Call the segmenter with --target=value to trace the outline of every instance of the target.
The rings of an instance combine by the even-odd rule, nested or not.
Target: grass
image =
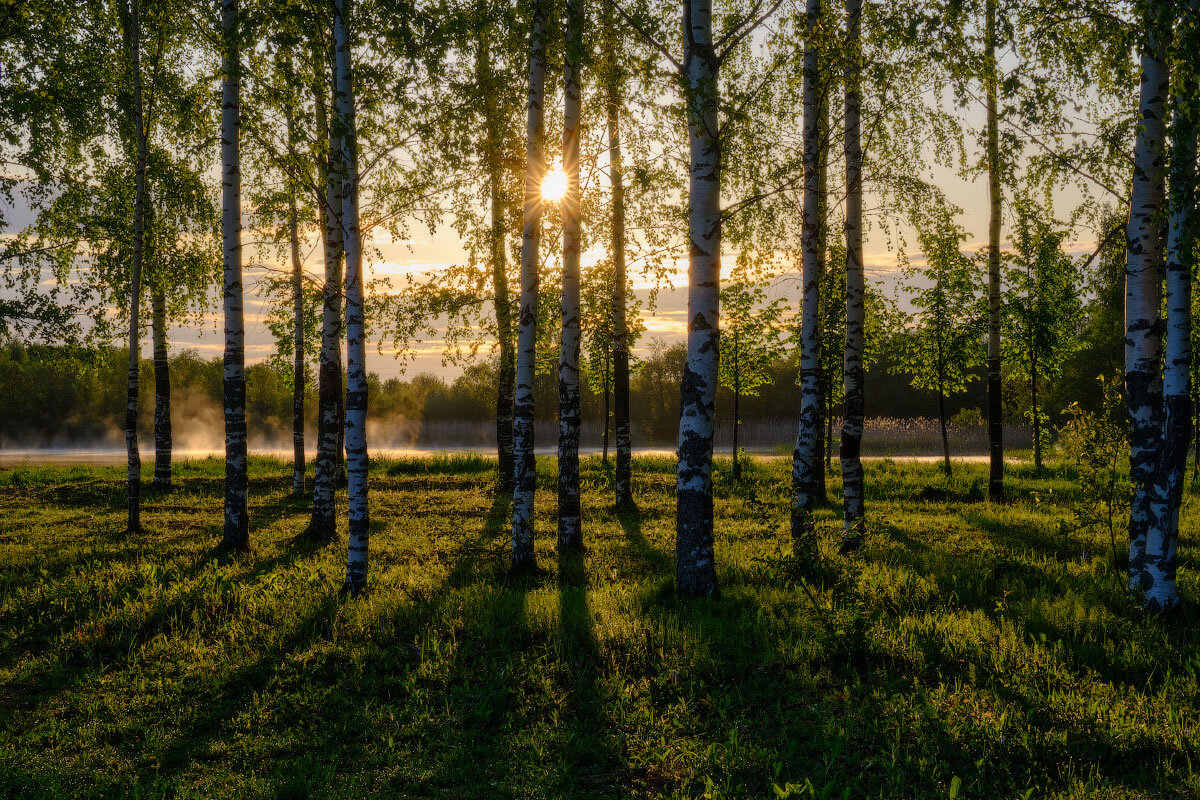
[[[307,521],[307,504],[288,499],[289,471],[282,462],[252,460],[252,553],[228,558],[213,548],[220,534],[221,463],[182,462],[173,490],[146,489],[145,533],[123,534],[123,487],[119,468],[21,469],[0,473],[0,797],[424,797],[1169,798],[1198,796],[1200,660],[1195,523],[1186,509],[1181,584],[1189,606],[1175,618],[1146,618],[1128,604],[1105,535],[1070,531],[1062,501],[1073,489],[1063,473],[1011,469],[1008,505],[983,503],[986,466],[961,466],[949,480],[933,465],[878,462],[867,465],[872,534],[853,556],[838,556],[836,507],[822,509],[816,539],[796,558],[785,526],[787,462],[759,459],[738,486],[719,476],[716,503],[721,600],[683,601],[673,595],[673,463],[664,459],[635,461],[640,512],[613,514],[607,470],[594,458],[583,460],[587,554],[560,560],[553,549],[553,462],[539,462],[538,577],[519,580],[507,576],[506,502],[493,496],[487,461],[467,457],[380,463],[373,472],[370,590],[357,600],[340,596],[345,542],[316,550],[294,539]]]

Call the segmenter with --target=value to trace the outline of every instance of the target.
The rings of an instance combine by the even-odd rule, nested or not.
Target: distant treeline
[[[0,347],[0,447],[117,446],[122,440],[126,359],[124,349],[45,346],[9,342]],[[488,423],[495,419],[496,367],[488,360],[467,367],[457,378],[449,381],[427,373],[385,380],[370,375],[370,419],[379,427],[379,446],[450,443],[454,422]],[[219,449],[223,444],[221,401],[223,361],[186,350],[170,358],[173,413],[176,443],[181,449]],[[682,345],[658,347],[638,362],[631,386],[631,410],[635,439],[642,443],[673,443],[678,420],[679,388],[685,355]],[[267,360],[247,368],[247,414],[252,447],[285,446],[290,436],[292,401],[290,368]],[[1121,367],[1120,337],[1101,330],[1084,331],[1094,345],[1075,354],[1060,381],[1045,390],[1052,420],[1072,401],[1092,405],[1096,375],[1114,373]],[[909,377],[884,359],[867,373],[866,416],[907,419],[936,415],[936,395],[912,389]],[[759,396],[741,398],[742,422],[785,420],[797,416],[800,398],[795,357],[772,364],[773,384],[763,387]],[[581,399],[586,444],[599,444],[606,402],[601,392],[589,390],[585,380]],[[553,374],[541,374],[535,382],[537,416],[545,423],[555,419],[558,389]],[[152,361],[142,360],[141,429],[149,435],[153,426],[154,388]],[[1006,414],[1013,425],[1026,422],[1028,390],[1016,380],[1006,383]],[[983,369],[966,393],[950,398],[949,414],[985,407]],[[732,394],[723,388],[717,395],[718,435],[730,425]],[[307,427],[315,428],[316,384],[310,374]],[[1101,305],[1088,320],[1089,328],[1105,328],[1107,307]]]

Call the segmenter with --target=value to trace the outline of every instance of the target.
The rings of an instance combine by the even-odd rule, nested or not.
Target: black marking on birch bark
[[[342,377],[340,348],[341,332],[341,315],[342,249],[340,140],[329,120],[323,123],[318,113],[318,128],[328,133],[328,151],[322,160],[325,180],[325,242],[324,253],[325,281],[323,289],[322,336],[319,371],[317,445],[313,490],[313,512],[306,534],[315,541],[330,542],[337,536],[335,499],[339,459]],[[318,93],[318,112],[324,109],[322,93]]]
[[[248,548],[246,409],[242,264],[240,235],[241,229],[240,157],[240,96],[239,13],[237,0],[222,0],[223,66],[221,147],[223,167],[222,222],[224,253],[224,297],[225,341],[223,391],[226,437],[226,465],[223,544],[229,549],[244,550]]]
[[[1159,275],[1162,268],[1162,227],[1161,214],[1164,198],[1163,150],[1165,139],[1163,120],[1168,82],[1167,68],[1162,56],[1171,26],[1159,17],[1163,11],[1146,4],[1141,51],[1141,82],[1139,92],[1139,125],[1134,151],[1134,169],[1127,234],[1126,288],[1126,397],[1130,420],[1130,477],[1133,487],[1129,526],[1129,589],[1148,599],[1156,590],[1164,547],[1155,516],[1161,486],[1158,480],[1158,451],[1162,444],[1162,417],[1164,410],[1160,377],[1161,355],[1161,331]]]
[[[529,81],[526,140],[527,148],[522,240],[521,291],[519,315],[516,384],[514,396],[514,490],[512,513],[513,571],[530,572],[537,570],[534,548],[533,528],[536,475],[534,448],[534,376],[536,357],[536,314],[539,287],[538,260],[542,203],[540,195],[544,164],[541,142],[544,130],[545,53],[549,6],[548,0],[535,0],[533,5],[529,53]]]
[[[155,454],[154,485],[167,488],[172,483],[172,444],[170,372],[167,347],[166,320],[166,302],[164,293],[156,288],[152,294],[153,338],[153,362],[155,386],[155,405],[154,420]]]
[[[361,234],[359,224],[359,188],[352,56],[346,11],[349,0],[334,0],[334,34],[337,82],[337,114],[342,136],[343,199],[342,220],[343,244],[346,259],[345,282],[347,358],[347,389],[344,421],[345,431],[348,498],[348,545],[345,589],[354,596],[366,590],[370,528],[368,482],[369,462],[366,433],[367,393],[367,375],[365,359],[365,332]]]

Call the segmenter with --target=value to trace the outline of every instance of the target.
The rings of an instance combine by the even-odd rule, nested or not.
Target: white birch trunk
[[[328,136],[328,151],[322,155],[323,165],[321,171],[325,179],[325,199],[321,204],[324,227],[324,275],[321,346],[319,371],[318,438],[314,471],[313,512],[308,535],[319,541],[329,541],[336,537],[335,497],[338,474],[338,452],[340,443],[342,382],[341,355],[342,312],[341,297],[343,244],[342,227],[342,191],[341,138],[326,116],[324,93],[330,87],[326,83],[316,97],[316,118],[318,131]]]
[[[346,461],[348,474],[349,536],[347,567],[345,587],[353,596],[361,593],[366,587],[369,538],[368,457],[365,425],[367,408],[367,377],[365,359],[364,295],[358,201],[357,145],[350,41],[347,18],[349,0],[334,0],[334,42],[336,58],[337,114],[342,141],[343,191],[342,228],[346,265],[347,396],[345,414]]]
[[[1168,72],[1164,57],[1163,34],[1165,26],[1158,24],[1156,11],[1150,8],[1144,17],[1145,35],[1142,46],[1139,123],[1134,152],[1134,168],[1129,220],[1127,225],[1125,386],[1130,422],[1130,472],[1134,490],[1130,516],[1129,587],[1133,593],[1145,592],[1148,599],[1164,585],[1163,563],[1169,556],[1157,531],[1152,538],[1157,452],[1161,442],[1162,388],[1160,381],[1161,356],[1160,279],[1163,258],[1161,217],[1164,204],[1164,182],[1165,112],[1168,89]]]
[[[682,379],[678,440],[676,546],[676,590],[683,595],[714,596],[719,593],[714,558],[712,467],[715,398],[719,359],[719,302],[721,227],[720,189],[721,161],[718,121],[718,61],[713,44],[711,0],[685,0],[683,4],[684,57],[683,66],[689,133],[689,271],[687,357]]]
[[[130,294],[130,311],[128,337],[127,401],[126,405],[125,434],[127,449],[128,512],[127,527],[129,532],[140,532],[140,482],[141,465],[137,433],[139,385],[140,327],[139,318],[145,229],[147,148],[140,68],[140,24],[137,0],[130,0],[130,61],[134,98],[134,123],[136,142],[134,237]]]
[[[240,102],[239,23],[238,0],[222,0],[221,17],[224,48],[221,129],[222,183],[222,229],[224,260],[224,332],[225,338],[223,396],[226,437],[226,468],[223,542],[227,547],[240,550],[248,549],[246,392],[245,377],[243,288],[242,274],[240,184]]]
[[[1170,164],[1170,207],[1166,260],[1166,323],[1162,443],[1158,451],[1158,474],[1152,512],[1154,524],[1149,532],[1146,549],[1153,584],[1145,589],[1148,606],[1159,609],[1174,609],[1181,603],[1176,580],[1180,509],[1182,502],[1188,445],[1192,435],[1190,407],[1191,375],[1191,271],[1196,239],[1197,115],[1194,105],[1199,89],[1195,74],[1184,70],[1171,87],[1174,112],[1173,137]],[[1200,22],[1200,0],[1192,0],[1185,12],[1183,31]],[[1181,42],[1181,50],[1187,50],[1187,42]]]
[[[581,88],[580,71],[583,54],[584,0],[567,0],[567,38],[564,65],[564,109],[563,168],[567,178],[567,188],[561,204],[563,232],[563,262],[561,308],[562,321],[559,369],[558,514],[558,546],[560,551],[582,549],[581,511],[579,477],[580,397],[579,359],[581,334],[580,325],[580,255],[581,241],[580,148]]]
[[[173,443],[171,417],[170,371],[167,338],[166,298],[162,288],[155,287],[152,292],[153,363],[155,386],[154,432],[155,444],[154,485],[167,488],[172,483],[172,451]]]
[[[518,344],[514,409],[514,496],[512,516],[513,568],[519,571],[537,569],[533,541],[534,502],[536,485],[534,446],[534,381],[536,354],[536,322],[539,285],[538,256],[542,207],[541,184],[545,169],[543,151],[546,38],[549,9],[548,0],[534,0],[529,50],[529,84],[527,114],[527,153],[522,236],[521,287],[518,326]]]
[[[845,229],[846,243],[846,327],[844,357],[844,418],[841,436],[840,459],[843,477],[844,541],[848,544],[860,533],[864,517],[863,467],[860,458],[864,421],[865,284],[862,245],[862,154],[860,136],[860,114],[861,26],[862,0],[847,0],[847,45],[845,75],[845,151],[847,192]]]
[[[803,107],[803,164],[804,174],[802,236],[802,272],[803,292],[800,369],[801,403],[797,440],[793,455],[793,480],[791,510],[791,530],[794,540],[804,537],[812,528],[812,514],[817,497],[817,472],[822,469],[819,452],[821,432],[820,421],[822,399],[820,381],[820,326],[819,177],[820,119],[818,97],[818,58],[815,40],[820,18],[820,0],[807,0],[805,45],[802,85]]]

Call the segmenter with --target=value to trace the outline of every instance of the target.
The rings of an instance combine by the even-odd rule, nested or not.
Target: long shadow
[[[673,566],[670,556],[651,545],[642,530],[642,512],[636,509],[629,510],[618,510],[615,514],[624,532],[626,549],[631,556],[647,565],[654,573],[663,574],[669,574]]]
[[[563,659],[571,685],[568,692],[566,724],[570,727],[564,745],[564,766],[557,782],[560,789],[567,797],[620,787],[622,770],[604,714],[597,683],[600,657],[587,595],[588,580],[583,551],[560,551],[558,561],[559,622]]]

